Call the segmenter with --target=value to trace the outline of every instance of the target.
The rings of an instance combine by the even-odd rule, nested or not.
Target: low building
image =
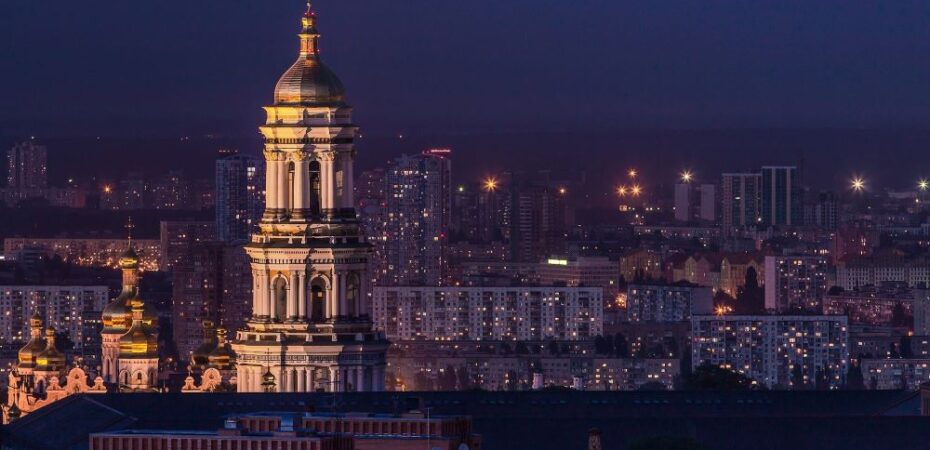
[[[916,390],[924,383],[930,382],[930,358],[906,359],[900,358],[892,359],[863,359],[859,362],[866,388],[876,390]]]
[[[910,327],[914,317],[915,291],[902,282],[886,283],[879,286],[867,286],[850,291],[843,291],[825,295],[823,302],[823,313],[832,315],[843,314],[848,316],[852,325],[887,326]]]
[[[599,287],[603,289],[603,298],[612,299],[617,295],[619,279],[618,263],[606,257],[578,257],[573,259],[561,258],[551,258],[539,264],[537,271],[538,280],[540,284],[545,286],[560,285],[571,287]]]
[[[692,364],[694,369],[703,364],[710,364],[734,370],[769,388],[803,388],[817,386],[836,388],[840,387],[848,367],[849,355],[848,342],[849,338],[848,321],[845,316],[810,315],[772,316],[696,316],[692,318]]]
[[[383,330],[391,341],[422,340],[579,340],[590,339],[603,333],[603,301],[601,288],[565,287],[385,287],[373,287],[372,312],[376,328]]]
[[[156,449],[164,450],[217,449],[232,450],[261,449],[297,450],[481,450],[481,438],[472,432],[471,419],[460,416],[433,416],[418,412],[395,415],[359,413],[330,414],[269,412],[239,415],[227,418],[223,428],[216,431],[174,430],[127,430],[90,434],[89,450],[102,450]]]

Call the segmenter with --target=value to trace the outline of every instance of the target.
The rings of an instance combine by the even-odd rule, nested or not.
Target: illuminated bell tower
[[[253,312],[245,330],[239,331],[232,347],[237,355],[237,389],[241,392],[261,392],[263,376],[270,373],[276,380],[278,392],[349,391],[379,391],[384,389],[385,354],[388,344],[382,333],[374,332],[368,312],[367,268],[370,246],[360,234],[353,196],[354,141],[357,133],[342,83],[320,60],[317,18],[309,3],[301,24],[299,57],[276,84],[273,106],[264,107],[268,121],[259,129],[263,135],[266,166],[266,208],[258,232],[246,246],[253,272]]]

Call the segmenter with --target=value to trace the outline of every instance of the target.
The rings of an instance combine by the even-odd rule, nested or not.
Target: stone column
[[[297,318],[297,311],[299,299],[298,296],[299,288],[298,290],[299,277],[295,270],[295,272],[291,272],[289,281],[288,298],[286,309],[286,320],[293,320]]]
[[[267,151],[264,153],[266,164],[266,207],[263,216],[263,220],[273,220],[276,216],[277,210],[279,207],[277,200],[277,191],[278,187],[277,180],[278,166],[275,161],[276,153]]]
[[[281,160],[277,161],[278,169],[277,179],[278,183],[278,201],[279,207],[282,211],[280,215],[282,218],[286,218],[291,207],[290,203],[291,197],[288,184],[289,174],[288,167],[288,163],[282,156]]]
[[[308,287],[306,278],[301,272],[298,276],[297,284],[293,287],[297,290],[297,315],[299,320],[306,320],[307,312],[307,291]]]
[[[336,188],[335,171],[335,154],[329,150],[318,154],[321,167],[321,208],[326,216],[332,217],[333,209],[336,208],[335,193]]]
[[[354,185],[353,162],[354,156],[352,151],[347,151],[342,154],[343,189],[342,196],[342,208],[349,209],[354,208]]]
[[[309,207],[309,190],[308,163],[304,158],[304,154],[300,153],[295,155],[294,193],[293,194],[294,202],[292,214],[292,219],[298,220],[302,220],[306,218]]]
[[[335,318],[344,315],[344,311],[342,308],[342,303],[343,289],[342,291],[343,282],[342,284],[343,277],[341,273],[334,271],[332,275],[332,279],[331,294],[328,302],[331,303],[330,312],[331,310],[331,317]]]
[[[365,366],[360,366],[355,368],[356,374],[356,385],[355,392],[366,392],[365,383]]]
[[[327,388],[327,392],[339,392],[340,390],[339,388],[341,380],[340,374],[338,369],[334,367],[329,367],[330,376],[329,380],[330,384]]]
[[[339,308],[340,314],[344,316],[348,314],[347,293],[347,283],[346,285],[347,278],[344,274],[340,274],[339,278],[338,291],[338,296]]]
[[[275,280],[268,274],[268,282],[266,291],[268,299],[267,304],[269,318],[272,320],[276,319],[279,313],[276,309],[277,304],[274,290]]]

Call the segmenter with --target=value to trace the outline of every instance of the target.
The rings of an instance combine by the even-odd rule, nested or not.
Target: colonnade
[[[262,383],[265,372],[270,370],[275,377],[275,392],[313,392],[319,390],[341,392],[356,392],[385,391],[385,369],[383,365],[373,366],[357,365],[359,366],[329,367],[325,366],[275,367],[250,366],[240,365],[237,374],[237,392],[259,392],[263,390]]]
[[[336,152],[326,151],[315,153],[313,159],[302,153],[293,153],[278,151],[266,151],[266,205],[265,220],[300,220],[311,219],[314,213],[325,215],[334,210],[354,208],[354,157],[351,151]],[[319,165],[319,192],[314,187],[315,181],[311,175],[311,166],[314,162]]]
[[[363,292],[361,275],[356,271],[336,271],[331,274],[332,281],[321,275],[308,280],[306,271],[292,271],[288,274],[254,270],[253,275],[253,316],[260,318],[268,318],[275,321],[308,321],[321,322],[332,318],[345,317],[356,317],[367,314],[368,307],[366,297]],[[317,292],[322,292],[322,308],[317,309],[313,308],[313,302],[319,301]]]

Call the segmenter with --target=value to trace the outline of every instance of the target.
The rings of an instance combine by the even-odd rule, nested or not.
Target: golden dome
[[[146,322],[143,317],[145,306],[141,299],[133,299],[132,304],[132,312],[133,316],[132,325],[128,331],[119,339],[119,347],[120,349],[119,358],[124,359],[142,358],[145,359],[158,357],[158,350],[157,333],[151,322]]]
[[[199,368],[205,368],[209,362],[209,356],[217,347],[218,343],[215,326],[213,321],[208,319],[203,321],[204,337],[202,344],[192,353],[191,362],[193,365]]]
[[[55,327],[50,327],[46,329],[46,348],[38,354],[36,358],[36,371],[61,372],[65,367],[65,355],[58,350],[55,345]]]
[[[296,105],[342,105],[345,101],[345,89],[338,77],[322,62],[319,54],[318,45],[319,34],[316,29],[316,16],[308,3],[308,8],[302,19],[302,29],[300,35],[300,55],[296,62],[285,72],[276,85],[274,96],[275,104]]]
[[[208,358],[209,362],[209,367],[218,369],[219,370],[232,370],[235,364],[236,355],[227,341],[226,338],[227,331],[220,327],[217,331],[217,340],[218,344],[215,349],[211,352]]]
[[[18,353],[18,368],[34,368],[36,364],[36,360],[38,356],[46,347],[46,343],[42,336],[41,330],[43,323],[41,316],[37,313],[30,318],[31,337],[27,344],[20,349]]]
[[[125,270],[134,269],[138,269],[140,264],[140,259],[138,255],[132,247],[129,247],[121,256],[118,261],[120,268]]]
[[[109,331],[114,332],[125,332],[131,324],[131,320],[132,314],[125,298],[121,295],[115,299],[105,307],[102,313],[102,319],[105,332]]]

